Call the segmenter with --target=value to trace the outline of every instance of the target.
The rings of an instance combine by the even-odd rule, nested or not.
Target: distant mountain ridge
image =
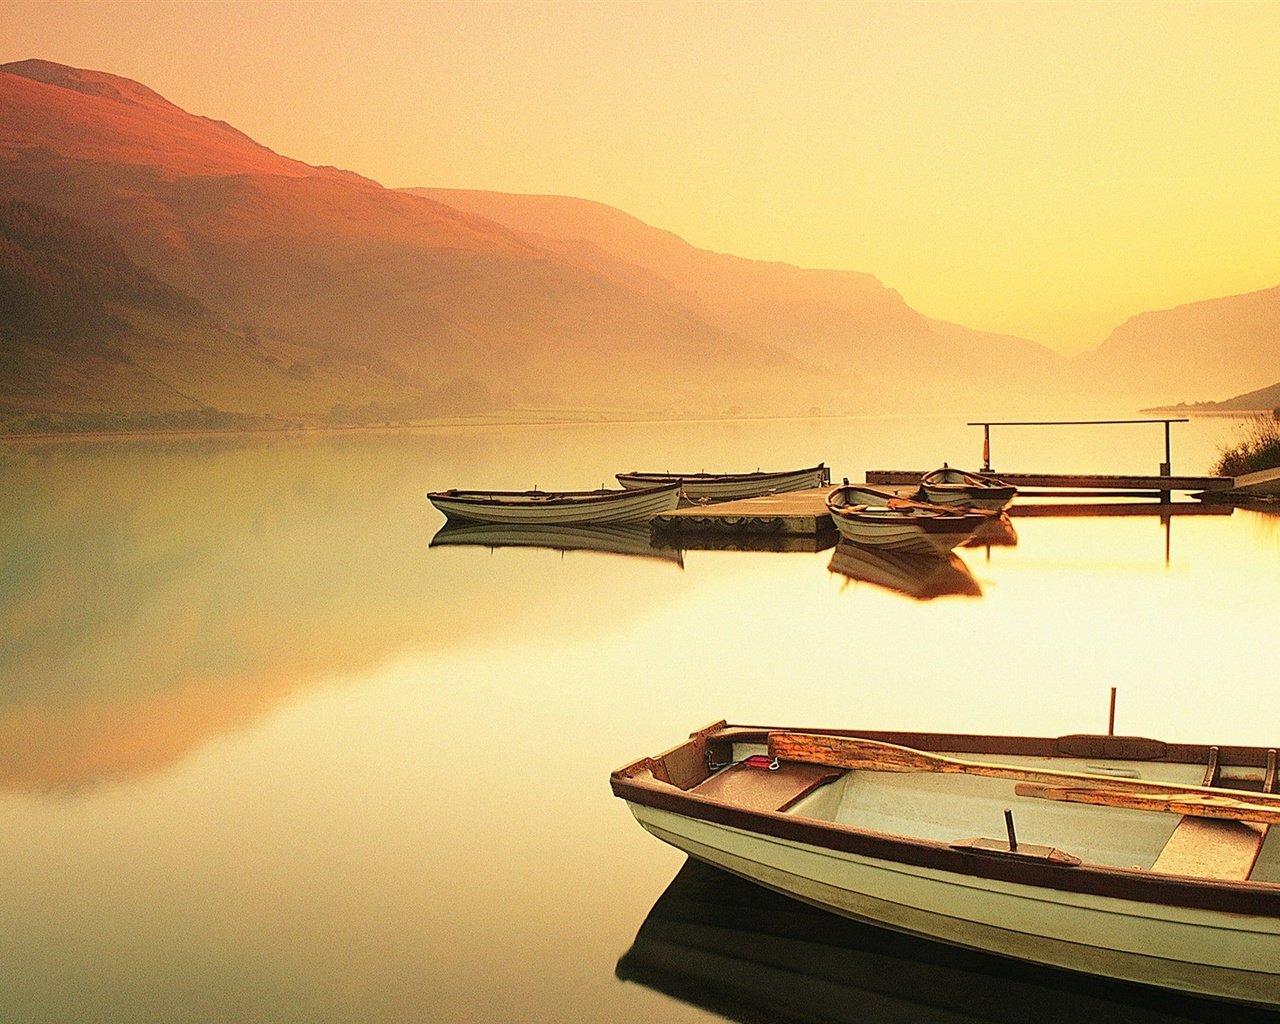
[[[768,411],[790,406],[825,373],[779,351],[710,326],[685,306],[616,283],[490,221],[422,197],[389,190],[357,175],[283,158],[222,123],[185,113],[146,88],[117,77],[27,60],[0,68],[0,191],[50,207],[114,236],[133,259],[204,302],[230,325],[250,327],[260,337],[308,349],[316,362],[335,359],[385,368],[414,388],[471,375],[523,401],[670,408],[759,404]]]
[[[508,194],[473,190],[420,188],[407,190],[484,217],[531,236],[567,258],[581,260],[600,273],[654,289],[655,294],[681,296],[712,323],[741,336],[778,347],[810,363],[828,366],[853,365],[883,392],[906,389],[933,395],[962,386],[975,395],[1061,376],[1066,359],[1026,339],[989,334],[927,318],[907,305],[900,294],[867,273],[802,268],[787,264],[763,262],[698,249],[671,232],[656,228],[605,204],[571,197]],[[641,282],[635,268],[647,275]]]
[[[0,66],[0,195],[48,208],[110,238],[140,268],[202,306],[210,319],[194,332],[172,315],[134,309],[131,359],[200,407],[315,422],[383,421],[416,416],[446,391],[503,405],[644,410],[677,414],[992,410],[1014,401],[1036,409],[1063,393],[1100,394],[1110,401],[1167,400],[1202,380],[1227,393],[1274,379],[1274,300],[1223,299],[1221,317],[1187,318],[1168,355],[1147,326],[1179,311],[1136,316],[1097,352],[1070,362],[1031,341],[981,332],[924,316],[869,273],[809,269],[709,252],[604,204],[579,199],[440,189],[391,190],[350,171],[312,166],[276,153],[222,121],[187,113],[145,86],[108,74],[31,59]],[[51,382],[44,394],[26,394],[27,407],[67,405]],[[223,375],[208,372],[219,361],[236,369]],[[1217,377],[1202,373],[1216,355]]]
[[[1086,377],[1104,383],[1122,381],[1146,404],[1203,401],[1216,395],[1238,393],[1263,387],[1280,375],[1280,286],[1245,294],[1215,298],[1136,315],[1115,330],[1099,348],[1076,358],[1077,366]]]

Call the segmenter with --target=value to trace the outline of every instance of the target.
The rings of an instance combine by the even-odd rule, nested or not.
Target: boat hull
[[[921,486],[925,500],[933,504],[961,506],[987,509],[1000,511],[1006,509],[1012,502],[1016,494],[1016,489],[1009,487],[974,488],[961,485],[932,485],[926,483]]]
[[[872,509],[862,512],[847,513],[832,509],[832,519],[841,536],[855,544],[906,552],[923,553],[948,552],[967,539],[984,521],[977,517],[957,516],[941,519],[899,514],[890,510],[878,511]]]
[[[645,489],[586,492],[432,492],[426,497],[451,522],[535,525],[567,525],[601,523],[644,523],[657,513],[674,510],[679,503],[680,489],[678,485]]]
[[[994,477],[980,475],[945,466],[922,476],[920,491],[923,500],[933,504],[968,507],[1002,511],[1012,503],[1017,493],[1017,488]]]
[[[638,822],[654,836],[696,858],[783,893],[856,920],[947,943],[1055,967],[1249,1004],[1280,1007],[1280,922],[1273,918],[1191,907],[1172,908],[1158,904],[981,877],[811,845],[785,836],[768,835],[627,801]]]
[[[624,488],[633,489],[673,483],[680,483],[685,499],[696,502],[717,502],[818,488],[829,482],[829,471],[824,465],[804,469],[771,473],[721,474],[617,473],[617,480]]]

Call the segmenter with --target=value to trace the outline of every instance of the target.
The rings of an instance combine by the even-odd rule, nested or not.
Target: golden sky
[[[388,3],[61,3],[50,0],[0,0],[0,61],[39,57],[136,78],[191,112],[226,120],[273,149],[308,162],[350,168],[390,186],[440,186],[573,195],[609,203],[704,248],[755,258],[873,273],[926,315],[1030,338],[1067,352],[1091,348],[1133,313],[1280,285],[1280,3]]]

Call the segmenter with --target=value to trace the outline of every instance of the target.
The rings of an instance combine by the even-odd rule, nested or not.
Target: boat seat
[[[758,768],[740,763],[720,771],[695,787],[692,792],[754,811],[784,811],[816,789],[844,776],[845,770],[822,765],[792,762],[781,762],[776,770]]]
[[[1187,815],[1181,819],[1151,868],[1155,872],[1215,879],[1244,881],[1249,878],[1267,834],[1267,825]]]
[[[1249,878],[1268,833],[1268,826],[1264,824],[1184,815],[1150,869],[1155,872],[1215,879],[1245,881]],[[1202,785],[1212,787],[1220,784],[1221,772],[1219,748],[1211,747],[1208,763]],[[1266,792],[1275,787],[1276,767],[1276,752],[1268,751],[1267,769],[1262,789]]]

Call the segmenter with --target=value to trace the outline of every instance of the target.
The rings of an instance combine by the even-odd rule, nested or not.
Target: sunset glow
[[[1135,312],[1275,286],[1280,207],[1271,170],[1280,163],[1280,8],[1270,4],[252,4],[8,2],[0,6],[6,30],[0,61],[37,57],[136,78],[187,110],[225,120],[282,154],[351,169],[393,187],[429,186],[570,195],[606,202],[708,249],[759,259],[873,273],[926,315],[1033,339],[1068,352],[1092,348]]]

